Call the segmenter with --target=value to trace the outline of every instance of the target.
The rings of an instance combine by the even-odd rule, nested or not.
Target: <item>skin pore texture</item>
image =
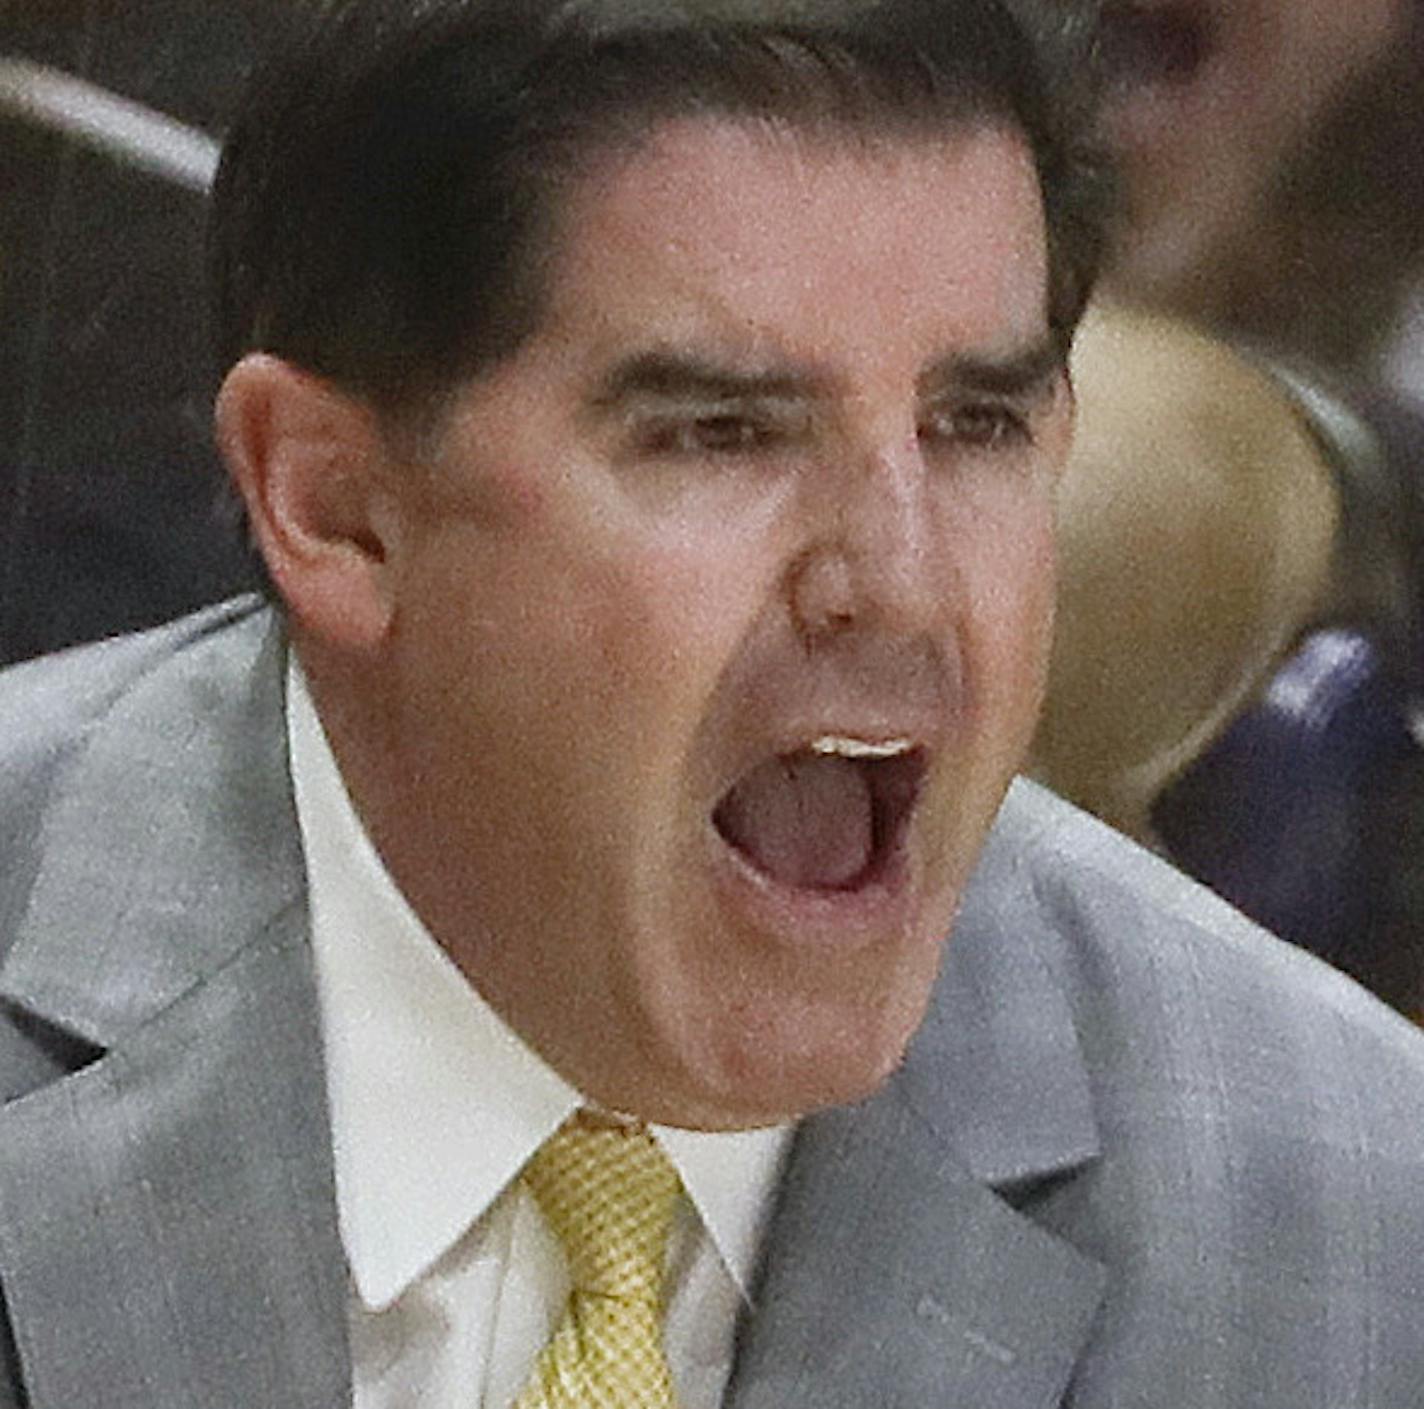
[[[432,449],[414,455],[382,437],[367,409],[270,357],[241,363],[224,393],[223,429],[326,726],[357,808],[398,885],[454,961],[515,1030],[594,1101],[659,1122],[706,1128],[755,1126],[869,1093],[894,1069],[923,1014],[962,887],[1035,724],[1051,630],[1053,492],[1071,438],[1072,396],[1047,328],[1044,233],[1036,175],[1025,142],[999,127],[969,125],[930,137],[874,137],[708,117],[665,122],[636,150],[600,159],[567,196],[543,324],[520,350],[458,391]],[[720,799],[751,771],[829,734],[877,743],[907,739],[917,760],[916,802],[877,876],[843,888],[777,884],[733,848],[712,821]]]

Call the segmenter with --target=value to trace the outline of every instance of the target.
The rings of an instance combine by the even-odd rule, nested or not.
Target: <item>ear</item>
[[[389,563],[394,520],[385,490],[386,447],[375,413],[366,403],[341,391],[323,379],[269,354],[250,354],[234,366],[222,386],[215,410],[219,446],[246,506],[250,527],[274,583],[303,630],[337,648],[367,650],[379,645],[392,620]]]

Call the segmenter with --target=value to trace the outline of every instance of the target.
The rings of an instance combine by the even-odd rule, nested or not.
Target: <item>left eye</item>
[[[920,428],[920,438],[976,448],[1002,450],[1019,447],[1032,441],[1032,434],[1026,417],[1014,407],[995,403],[977,403],[934,409],[923,421]]]

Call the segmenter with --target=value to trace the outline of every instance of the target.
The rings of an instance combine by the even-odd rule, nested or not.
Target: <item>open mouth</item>
[[[721,797],[711,819],[722,840],[752,869],[783,888],[815,892],[855,892],[883,880],[901,849],[928,769],[925,750],[899,742],[888,746],[856,745],[854,740],[818,740],[814,745],[772,756],[752,768]]]
[[[1104,6],[1102,16],[1103,57],[1109,81],[1122,90],[1152,84],[1179,85],[1192,81],[1210,59],[1216,47],[1215,21],[1205,5],[1184,0],[1180,3],[1150,5],[1114,2]]]

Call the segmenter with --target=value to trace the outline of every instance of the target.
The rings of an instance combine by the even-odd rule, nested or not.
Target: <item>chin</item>
[[[868,881],[826,893],[798,892],[770,883],[704,830],[683,854],[664,855],[642,875],[679,875],[679,885],[630,887],[643,904],[625,910],[616,960],[609,965],[624,1043],[616,1066],[621,1088],[618,1107],[660,1124],[705,1129],[749,1128],[785,1122],[821,1109],[863,1101],[895,1073],[924,1017],[939,971],[970,854],[956,829],[889,859]]]
[[[658,1123],[706,1129],[750,1128],[786,1122],[822,1109],[856,1103],[876,1093],[902,1064],[908,1045],[923,1018],[930,994],[927,984],[873,1008],[862,998],[833,1003],[783,998],[773,1010],[754,1017],[743,1010],[734,1024],[717,1018],[703,1026],[706,1042],[688,1042],[694,1029],[681,1025],[677,1052],[668,1067],[677,1071],[658,1094],[657,1111],[649,1116]]]

